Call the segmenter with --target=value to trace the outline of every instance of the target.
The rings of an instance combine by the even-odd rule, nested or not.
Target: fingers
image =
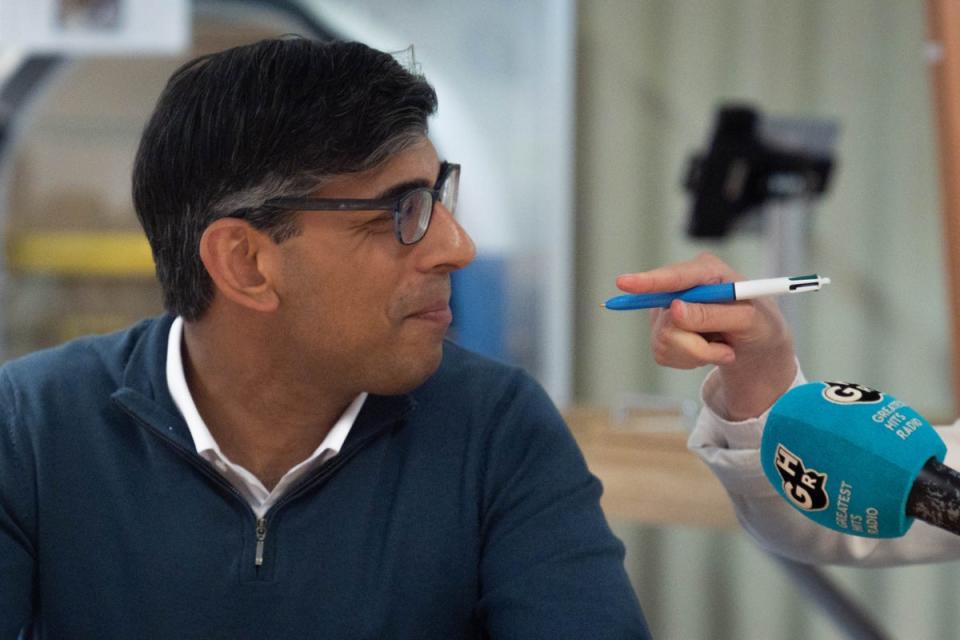
[[[744,357],[750,362],[750,354],[762,353],[772,345],[776,346],[789,339],[777,310],[767,308],[768,301],[747,301],[724,304],[698,304],[676,301],[668,309],[654,311],[651,315],[651,346],[654,357],[658,364],[674,368],[689,369],[711,364],[730,365]]]
[[[669,313],[673,325],[682,330],[696,333],[741,334],[747,332],[756,327],[757,317],[757,309],[754,303],[748,301],[744,302],[717,304],[703,304],[687,303],[677,300],[672,303]]]
[[[724,369],[756,368],[758,362],[764,362],[767,355],[774,352],[792,353],[789,331],[775,303],[770,300],[758,300],[713,304],[696,304],[674,300],[669,309],[651,310],[651,348],[658,364],[674,368],[687,369],[710,365],[733,365]],[[616,283],[619,288],[631,294],[682,290],[698,285],[743,280],[740,275],[720,259],[710,253],[702,253],[693,259],[675,263],[644,272],[620,275]]]
[[[674,263],[648,271],[621,275],[616,280],[617,287],[629,293],[639,293],[682,290],[697,285],[734,281],[742,278],[730,267],[714,255],[705,252],[700,254],[691,260]]]
[[[691,369],[711,364],[724,365],[732,363],[736,358],[734,349],[726,343],[708,340],[707,336],[682,329],[673,324],[665,313],[666,320],[660,320],[654,328],[651,341],[652,352],[656,362],[662,366],[680,369]]]
[[[674,300],[669,308],[651,310],[650,344],[653,356],[659,365],[679,369],[690,369],[710,365],[719,366],[724,384],[749,400],[755,396],[752,392],[754,381],[759,381],[765,389],[769,380],[792,379],[792,372],[795,367],[791,333],[773,299],[759,299],[711,304],[698,304]],[[644,293],[682,290],[698,285],[743,280],[736,272],[717,257],[706,252],[689,261],[679,262],[645,272],[621,275],[617,280],[617,287],[631,293]],[[752,411],[755,403],[751,400],[749,407]]]

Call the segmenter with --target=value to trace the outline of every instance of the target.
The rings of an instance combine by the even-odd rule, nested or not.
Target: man
[[[843,564],[861,566],[887,566],[960,558],[960,537],[917,520],[904,537],[889,539],[870,539],[845,535],[820,526],[800,514],[778,495],[761,470],[759,447],[768,410],[785,391],[806,381],[797,363],[791,333],[772,298],[724,304],[692,304],[675,301],[670,308],[653,312],[651,340],[656,360],[661,365],[684,369],[715,365],[702,387],[703,409],[689,441],[690,448],[702,458],[723,483],[746,530],[767,550],[804,562]],[[691,260],[674,263],[647,272],[623,275],[616,282],[623,290],[635,293],[678,290],[702,284],[733,281],[742,279],[732,268],[711,254],[702,254]],[[937,428],[949,448],[945,463],[954,468],[960,467],[960,428]]]
[[[480,358],[443,340],[449,323],[450,273],[472,261],[474,245],[453,217],[460,167],[440,160],[425,131],[437,100],[431,87],[388,56],[360,44],[281,39],[241,47],[191,61],[173,75],[144,131],[133,175],[135,208],[150,241],[169,314],[111,336],[84,339],[7,364],[0,371],[0,629],[9,638],[26,626],[35,638],[646,638],[646,625],[622,566],[623,547],[610,532],[598,505],[600,490],[560,417],[539,386],[521,371]]]

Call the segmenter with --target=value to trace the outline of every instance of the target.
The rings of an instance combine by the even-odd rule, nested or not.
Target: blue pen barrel
[[[617,296],[611,299],[606,302],[606,308],[613,310],[621,310],[669,307],[673,300],[678,298],[681,292],[661,292],[663,293],[643,294],[629,294]]]
[[[703,285],[691,288],[679,293],[676,297],[686,302],[697,303],[705,303],[728,302],[736,299],[734,283],[722,283],[711,285]]]
[[[612,298],[605,303],[606,308],[613,310],[622,310],[669,307],[673,300],[677,299],[693,303],[708,303],[727,302],[735,300],[735,291],[733,283],[723,283],[711,285],[703,285],[680,291],[623,295]]]

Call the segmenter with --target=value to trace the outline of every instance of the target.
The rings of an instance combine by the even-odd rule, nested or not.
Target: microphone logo
[[[805,468],[801,459],[779,443],[775,455],[775,466],[781,478],[784,493],[796,507],[806,511],[820,511],[826,509],[830,503],[825,487],[827,474]]]
[[[884,395],[880,392],[860,384],[828,381],[824,381],[825,387],[822,394],[825,399],[836,404],[870,404],[880,402]]]

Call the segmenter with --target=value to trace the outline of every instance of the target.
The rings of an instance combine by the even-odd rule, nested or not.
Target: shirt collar
[[[183,327],[183,321],[181,317],[177,317],[171,324],[167,347],[166,370],[166,376],[170,394],[183,417],[187,425],[196,449],[200,453],[210,450],[222,456],[220,449],[198,411],[188,387],[183,366],[181,351]]]

